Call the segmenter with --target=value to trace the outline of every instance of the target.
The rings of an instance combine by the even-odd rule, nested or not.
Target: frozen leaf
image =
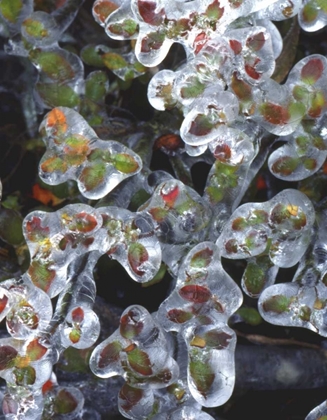
[[[36,361],[40,359],[45,355],[48,350],[48,348],[44,346],[40,343],[38,339],[35,339],[29,343],[27,347],[26,352],[27,355],[31,361]]]
[[[133,370],[139,374],[146,376],[152,375],[152,365],[150,361],[149,357],[147,353],[137,348],[136,348],[131,351],[127,353],[127,356],[129,364]]]
[[[113,341],[106,345],[102,350],[99,356],[98,365],[99,368],[102,369],[108,366],[112,363],[118,361],[120,357],[120,353],[122,349],[122,344],[118,341]]]
[[[18,354],[17,350],[13,347],[8,345],[1,345],[0,348],[0,370],[8,369],[14,366],[15,362],[15,360]]]

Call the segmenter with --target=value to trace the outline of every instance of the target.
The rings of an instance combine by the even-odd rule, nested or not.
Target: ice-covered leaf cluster
[[[119,411],[131,420],[207,420],[211,418],[201,408],[221,406],[230,398],[234,388],[236,335],[227,322],[242,304],[242,291],[222,266],[222,259],[247,261],[240,285],[248,296],[259,299],[258,305],[261,317],[273,324],[308,328],[326,337],[327,279],[327,215],[325,198],[327,145],[327,58],[317,53],[303,58],[292,68],[290,64],[283,84],[279,84],[278,58],[286,46],[274,22],[297,18],[303,30],[314,31],[327,25],[327,0],[287,1],[225,0],[95,0],[93,7],[93,18],[114,41],[126,41],[120,49],[92,37],[77,56],[72,46],[64,47],[66,30],[76,17],[83,0],[69,0],[54,2],[0,0],[1,31],[9,38],[5,52],[21,58],[32,79],[25,88],[31,101],[26,117],[51,109],[41,121],[40,132],[46,149],[39,165],[39,176],[45,184],[77,186],[76,193],[69,203],[50,212],[38,209],[28,214],[23,221],[23,232],[30,257],[25,273],[0,283],[0,320],[5,319],[9,337],[0,339],[0,376],[8,383],[2,406],[6,419],[80,418],[84,400],[79,389],[59,386],[53,368],[66,348],[87,349],[94,346],[90,361],[91,372],[103,379],[121,375],[125,382],[118,395]],[[132,279],[145,285],[155,281],[166,268],[174,282],[174,288],[154,313],[139,305],[132,305],[123,311],[117,331],[100,343],[100,322],[93,308],[97,290],[93,276],[99,257],[105,254],[120,263]],[[149,103],[157,110],[170,112],[169,122],[156,113],[153,121],[138,123],[110,116],[106,99],[113,74],[122,80],[110,86],[112,96],[120,82],[123,89],[135,78],[144,75],[142,83],[152,75],[147,92]],[[302,181],[299,188],[268,194],[268,201],[252,203],[248,188],[266,160],[271,176],[286,181]],[[211,164],[201,197],[192,183],[191,168],[197,162]],[[152,167],[151,157],[157,146],[169,157],[176,177]],[[181,44],[186,54],[185,62],[162,67],[173,43]],[[299,264],[292,282],[274,284],[279,269],[292,267]],[[326,407],[321,404],[306,417],[311,420],[325,416]],[[270,153],[275,141],[284,141],[284,145]],[[85,65],[102,69],[85,73]]]

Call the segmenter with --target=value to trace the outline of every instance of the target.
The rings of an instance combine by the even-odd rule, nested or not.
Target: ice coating
[[[29,277],[35,285],[43,290],[51,297],[57,295],[65,285],[68,265],[78,256],[89,251],[99,251],[100,255],[106,253],[123,264],[131,276],[139,282],[150,281],[159,269],[161,261],[161,249],[150,217],[113,207],[106,207],[95,209],[85,204],[74,204],[65,207],[53,213],[49,213],[38,211],[30,213],[24,222],[24,232],[31,256],[31,263],[27,273]]]
[[[181,334],[186,344],[188,355],[187,379],[190,391],[195,400],[206,407],[221,405],[228,400],[233,389],[235,376],[234,367],[234,353],[236,341],[235,333],[227,325],[228,318],[238,309],[242,301],[242,292],[223,269],[220,262],[220,254],[218,249],[212,242],[204,242],[195,246],[187,255],[180,269],[175,290],[161,305],[158,311],[158,317],[166,331],[176,331]]]
[[[169,180],[160,184],[155,190],[151,198],[143,205],[137,211],[147,214],[152,218],[155,228],[157,237],[164,243],[183,243],[203,236],[209,223],[211,215],[211,210],[197,193],[193,189],[186,186],[181,182],[176,180]]]
[[[90,360],[90,366],[93,373],[100,377],[105,378],[120,375],[127,381],[120,392],[118,400],[120,411],[129,418],[134,419],[146,418],[151,413],[155,406],[155,399],[154,390],[168,387],[177,380],[179,373],[177,362],[172,358],[173,347],[168,337],[156,320],[152,317],[146,309],[136,304],[127,308],[121,316],[119,329],[107,339],[101,343],[93,350]]]
[[[317,54],[305,58],[296,64],[289,75],[286,85],[295,99],[305,106],[305,112],[303,121],[291,136],[284,138],[289,141],[287,144],[278,149],[270,155],[268,163],[270,170],[276,177],[287,180],[294,181],[306,178],[316,172],[322,165],[327,155],[326,148],[326,136],[323,129],[325,125],[327,104],[326,99],[327,61],[325,57]]]
[[[313,0],[304,0],[301,9],[299,13],[299,22],[302,28],[306,31],[310,32],[314,32],[326,26],[327,22],[327,7],[325,1]]]
[[[314,221],[314,209],[309,199],[303,194],[296,190],[287,189],[281,192],[266,203],[248,203],[241,206],[234,212],[226,225],[217,241],[217,245],[220,247],[222,256],[229,258],[246,258],[258,256],[264,252],[268,255],[273,263],[280,267],[290,267],[296,264],[304,254],[308,246],[312,232],[312,228]],[[284,251],[288,249],[287,253]]]
[[[40,110],[61,105],[77,109],[80,104],[80,95],[84,93],[84,70],[80,58],[71,52],[61,48],[58,43],[63,33],[73,21],[83,1],[79,0],[69,0],[51,5],[51,3],[45,6],[45,10],[33,10],[35,6],[31,1],[13,2],[6,0],[1,3],[0,14],[6,21],[11,38],[6,48],[9,54],[26,57],[30,59],[39,72],[38,78],[34,87],[35,100]]]
[[[142,166],[142,161],[134,152],[117,142],[100,140],[95,133],[81,115],[69,108],[60,107],[54,109],[48,113],[40,127],[44,140],[47,146],[47,150],[40,162],[40,177],[49,184],[56,185],[70,179],[76,179],[81,193],[86,197],[92,199],[99,199],[107,194],[123,180],[139,172]]]
[[[259,311],[262,316],[271,323],[279,325],[287,325],[307,328],[325,337],[327,336],[326,321],[326,300],[327,296],[326,287],[326,211],[323,207],[318,213],[317,221],[318,225],[312,238],[312,242],[306,253],[301,260],[298,268],[291,283],[281,283],[267,288],[262,294],[259,300]]]
[[[151,67],[159,64],[165,57],[171,45],[175,42],[181,43],[185,49],[188,55],[196,55],[208,41],[216,35],[224,32],[231,23],[241,16],[245,16],[267,6],[265,2],[243,0],[236,3],[231,1],[221,2],[217,0],[211,0],[187,2],[175,1],[156,1],[139,0],[125,1],[121,4],[115,1],[109,2],[98,0],[93,7],[93,13],[98,23],[105,28],[107,34],[112,38],[121,40],[128,39],[137,39],[135,50],[137,58],[143,65]]]
[[[327,414],[327,401],[324,401],[324,402],[320,404],[312,410],[310,412],[306,417],[305,420],[312,420],[323,419]]]

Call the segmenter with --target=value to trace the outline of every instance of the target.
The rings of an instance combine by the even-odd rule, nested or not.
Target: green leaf
[[[83,62],[90,66],[102,68],[105,67],[104,62],[103,64],[102,56],[103,52],[101,52],[101,48],[97,48],[97,46],[92,44],[89,44],[82,48],[80,55]]]
[[[52,108],[61,106],[64,107],[74,108],[79,104],[80,100],[79,96],[75,93],[71,87],[65,85],[61,85],[56,83],[42,83],[38,82],[36,85],[36,90],[42,99],[46,104]]]
[[[7,20],[12,23],[16,23],[19,17],[23,7],[23,0],[1,0],[0,3],[0,12],[3,16]]]
[[[79,179],[82,184],[84,184],[85,188],[87,191],[91,191],[96,188],[101,184],[103,183],[105,178],[106,172],[106,164],[101,162],[92,165],[83,169],[80,175]]]
[[[274,312],[278,314],[281,314],[289,311],[289,307],[292,302],[292,299],[287,297],[283,295],[274,295],[263,302],[263,308],[265,312]]]
[[[112,70],[116,70],[124,68],[128,66],[128,64],[124,58],[119,54],[117,53],[110,52],[102,55],[102,58],[103,62],[108,69]]]
[[[112,162],[116,169],[123,173],[128,174],[135,172],[139,169],[139,164],[134,158],[134,157],[126,153],[118,153],[120,154],[113,155],[112,158]]]
[[[54,81],[62,83],[70,80],[74,78],[75,74],[72,66],[62,55],[57,52],[39,51],[37,52],[33,51],[30,55],[32,61],[36,64],[41,67],[41,71],[43,71],[48,77]]]
[[[136,348],[131,351],[127,353],[127,356],[130,367],[136,372],[142,375],[147,376],[152,375],[153,371],[152,370],[151,363],[147,353],[137,348]]]
[[[201,83],[197,77],[193,76],[193,77],[187,80],[187,86],[181,88],[181,94],[182,98],[186,99],[191,98],[195,98],[202,94],[204,92],[205,88],[205,84]]]
[[[262,318],[259,313],[255,308],[241,307],[236,313],[242,317],[244,322],[252,326],[256,326],[262,323]]]
[[[13,373],[16,378],[16,384],[20,386],[24,386],[33,385],[35,382],[36,377],[36,373],[34,368],[30,366],[26,366],[28,367],[19,368],[15,368],[13,372]]]
[[[45,173],[51,173],[57,171],[63,173],[67,172],[68,166],[65,160],[55,155],[50,157],[49,157],[44,160],[44,158],[41,160],[40,165],[41,170]]]
[[[104,102],[108,89],[109,83],[108,78],[105,72],[101,71],[97,71],[90,74],[86,80],[85,87],[85,93],[86,97],[95,102]]]
[[[24,242],[24,238],[22,228],[22,223],[23,221],[21,215],[17,211],[3,208],[0,208],[0,236],[3,241],[11,245],[17,246]]]
[[[255,262],[250,262],[247,266],[245,271],[243,275],[244,285],[245,283],[246,288],[251,294],[256,295],[260,294],[262,291],[266,283],[266,270],[265,270]]]
[[[195,386],[199,392],[201,394],[205,397],[209,392],[215,378],[215,374],[210,365],[209,360],[205,360],[208,358],[203,357],[202,361],[199,357],[191,354],[189,368],[190,374],[194,382]]]
[[[24,20],[23,25],[27,34],[32,37],[37,38],[46,38],[49,34],[49,32],[41,21],[32,19],[33,18],[28,18]]]

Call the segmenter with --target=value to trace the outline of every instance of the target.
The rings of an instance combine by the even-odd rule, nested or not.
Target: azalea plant
[[[101,418],[95,408],[90,415],[80,388],[57,383],[56,366],[78,357],[96,378],[123,377],[117,403],[121,415],[133,420],[204,419],[214,418],[203,410],[224,405],[231,398],[235,382],[236,323],[267,323],[308,329],[326,338],[327,268],[326,252],[327,58],[321,54],[305,54],[296,59],[299,31],[322,31],[327,23],[327,0],[260,1],[256,0],[99,0],[83,6],[83,0],[0,0],[0,27],[7,64],[16,59],[24,70],[13,84],[25,121],[24,150],[38,157],[38,178],[32,189],[32,197],[44,206],[22,205],[22,198],[10,189],[10,176],[3,179],[4,194],[0,216],[0,238],[14,262],[1,271],[0,296],[0,318],[5,321],[7,334],[0,339],[0,376],[7,382],[1,408],[5,419]],[[115,331],[104,338],[94,305],[100,260],[102,255],[122,266],[130,279],[149,289],[167,276],[171,286],[154,313],[136,303],[124,308]],[[327,419],[327,406],[325,401],[309,413],[306,420]],[[274,283],[280,271],[293,267],[293,280]],[[208,168],[204,185],[197,183],[199,164]],[[136,86],[146,93],[148,102],[136,93]],[[159,153],[165,164],[154,162],[154,154]],[[261,200],[255,189],[265,190]],[[123,108],[134,99],[136,105]],[[241,266],[241,276],[234,275]]]

